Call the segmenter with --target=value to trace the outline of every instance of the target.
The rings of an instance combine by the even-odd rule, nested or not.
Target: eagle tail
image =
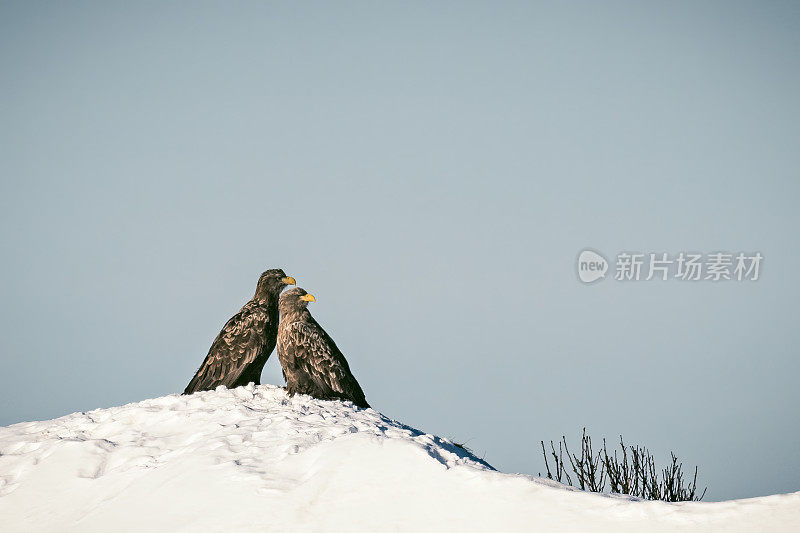
[[[207,385],[204,381],[204,373],[199,370],[192,379],[185,389],[182,395],[187,395],[192,394],[199,391],[207,389]]]

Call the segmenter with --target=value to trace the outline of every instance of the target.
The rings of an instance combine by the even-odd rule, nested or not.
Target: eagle
[[[260,384],[260,375],[266,362],[276,345],[278,325],[278,299],[281,292],[287,285],[296,285],[295,279],[286,275],[282,269],[270,269],[260,275],[254,297],[243,306],[239,312],[229,319],[213,343],[204,361],[182,394],[191,394],[198,391],[211,390],[222,384],[231,389],[249,383]]]
[[[279,307],[281,316],[278,332],[278,355],[287,384],[287,391],[291,397],[298,393],[325,400],[348,400],[365,409],[370,407],[359,384],[353,375],[345,358],[332,339],[311,315],[307,308],[308,303],[315,301],[315,297],[299,287],[288,290],[280,296]]]

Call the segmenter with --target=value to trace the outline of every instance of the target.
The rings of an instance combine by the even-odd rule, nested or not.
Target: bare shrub
[[[634,496],[650,500],[660,500],[672,502],[683,501],[699,501],[705,496],[706,488],[698,497],[697,492],[697,466],[690,481],[684,477],[683,466],[671,452],[671,463],[663,469],[657,469],[654,458],[647,448],[639,446],[627,446],[620,435],[620,451],[614,450],[610,455],[604,438],[602,449],[594,452],[591,439],[584,428],[581,440],[580,454],[570,453],[565,436],[561,438],[557,451],[553,441],[550,441],[550,449],[548,453],[543,440],[541,444],[548,478],[593,492],[603,492],[608,487],[609,492]],[[550,469],[549,456],[553,459],[554,471]],[[564,463],[564,455],[568,458],[569,470]],[[575,477],[574,484],[569,469]]]

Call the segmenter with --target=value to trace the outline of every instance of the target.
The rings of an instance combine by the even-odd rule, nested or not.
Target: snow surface
[[[320,401],[304,396],[289,398],[281,387],[252,385],[231,390],[223,389],[186,396],[172,395],[122,406],[0,428],[0,531],[13,531],[385,531],[528,531],[536,529],[568,531],[797,531],[800,526],[800,493],[715,503],[670,503],[641,501],[634,498],[586,493],[532,476],[500,473],[446,440],[416,430],[385,417],[372,409],[361,410],[348,403]]]

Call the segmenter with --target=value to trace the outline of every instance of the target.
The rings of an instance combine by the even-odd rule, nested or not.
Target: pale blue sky
[[[464,441],[498,469],[536,474],[543,469],[537,442],[566,434],[575,441],[584,425],[595,436],[646,444],[664,460],[672,449],[689,465],[699,464],[711,500],[800,490],[798,356],[800,137],[800,3],[754,2],[479,2],[399,3],[5,2],[0,5],[0,242],[3,252],[0,268],[0,424],[40,419],[178,392],[186,385],[223,323],[251,296],[260,271],[281,266],[318,298],[311,310],[342,348],[374,407],[414,427]],[[757,283],[578,283],[574,259],[587,246],[602,252],[759,251],[766,257]],[[276,356],[265,367],[263,382],[283,384]]]

